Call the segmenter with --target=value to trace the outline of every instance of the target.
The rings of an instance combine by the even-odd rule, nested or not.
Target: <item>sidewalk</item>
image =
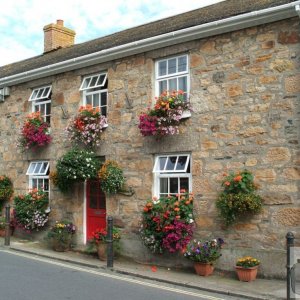
[[[216,274],[206,277],[200,277],[195,274],[172,269],[148,265],[139,264],[131,260],[123,258],[114,259],[114,265],[113,269],[107,271],[134,276],[142,278],[196,289],[234,296],[240,297],[240,299],[268,299],[272,300],[279,299],[286,299],[286,282],[283,280],[277,280],[257,279],[252,282],[240,282],[235,278],[231,278]],[[88,267],[93,268],[107,269],[106,262],[101,261],[96,257],[78,252],[74,251],[64,252],[56,252],[46,248],[42,243],[12,238],[9,248],[4,246],[4,239],[0,239],[0,248],[12,251],[17,251],[30,254]]]

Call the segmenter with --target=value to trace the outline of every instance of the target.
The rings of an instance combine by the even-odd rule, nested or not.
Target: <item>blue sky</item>
[[[191,10],[214,3],[221,1],[219,0],[123,0],[17,0],[0,0],[0,66],[32,57],[43,53],[43,27],[51,23],[56,23],[57,18],[64,20],[64,25],[76,32],[76,36],[75,43],[79,43],[103,36],[111,33],[166,17],[172,15]]]

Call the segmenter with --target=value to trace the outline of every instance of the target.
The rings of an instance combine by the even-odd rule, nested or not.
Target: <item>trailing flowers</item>
[[[103,128],[107,126],[107,118],[101,114],[99,108],[93,108],[90,104],[85,106],[81,106],[78,113],[75,117],[70,123],[66,129],[67,134],[70,140],[76,144],[81,143],[89,147],[94,147],[100,145],[100,135],[103,129]]]
[[[193,195],[182,190],[180,195],[162,197],[158,199],[154,197],[153,199],[147,202],[143,210],[142,218],[142,222],[140,230],[140,234],[143,244],[153,253],[162,253],[166,251],[172,253],[179,251],[185,248],[192,238],[194,227],[194,221],[192,212],[193,202]]]
[[[45,122],[41,116],[39,112],[35,112],[28,115],[25,121],[21,130],[21,136],[19,139],[18,146],[24,150],[29,149],[33,149],[39,147],[43,147],[51,142],[51,137],[49,131],[50,127],[49,123]]]
[[[183,112],[191,110],[189,102],[185,101],[184,96],[184,92],[180,90],[169,92],[165,91],[156,99],[156,103],[153,109],[148,108],[148,112],[142,113],[139,117],[139,123],[138,127],[140,131],[143,136],[156,136],[160,137],[168,135],[174,135],[179,133],[179,127]]]
[[[42,191],[43,190],[34,189],[27,194],[23,195],[19,195],[14,198],[14,202],[15,206],[14,211],[14,217],[16,226],[21,228],[29,232],[34,231],[38,231],[45,226],[48,221],[48,217],[50,210],[48,207],[48,194]]]

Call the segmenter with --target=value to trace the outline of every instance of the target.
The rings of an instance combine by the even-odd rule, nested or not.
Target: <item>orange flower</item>
[[[236,182],[238,182],[242,180],[242,176],[240,175],[239,175],[235,177],[234,180]]]
[[[188,205],[190,204],[190,201],[185,201],[185,204]]]
[[[145,211],[143,212],[148,212],[150,210],[146,207],[145,206],[143,210]]]
[[[178,207],[176,207],[175,206],[174,211],[179,212],[180,210],[180,208]]]
[[[230,182],[228,181],[227,181],[223,183],[227,186],[230,186]]]
[[[180,216],[178,215],[174,218],[179,219],[180,219]]]
[[[179,206],[179,202],[177,200],[175,203],[174,201],[174,206]]]

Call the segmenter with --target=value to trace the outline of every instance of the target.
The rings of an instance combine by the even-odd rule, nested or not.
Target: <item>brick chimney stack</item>
[[[43,30],[44,32],[44,53],[60,48],[63,48],[74,45],[75,31],[72,30],[65,27],[64,26],[64,21],[62,20],[57,20],[57,24],[51,24],[44,26]]]

